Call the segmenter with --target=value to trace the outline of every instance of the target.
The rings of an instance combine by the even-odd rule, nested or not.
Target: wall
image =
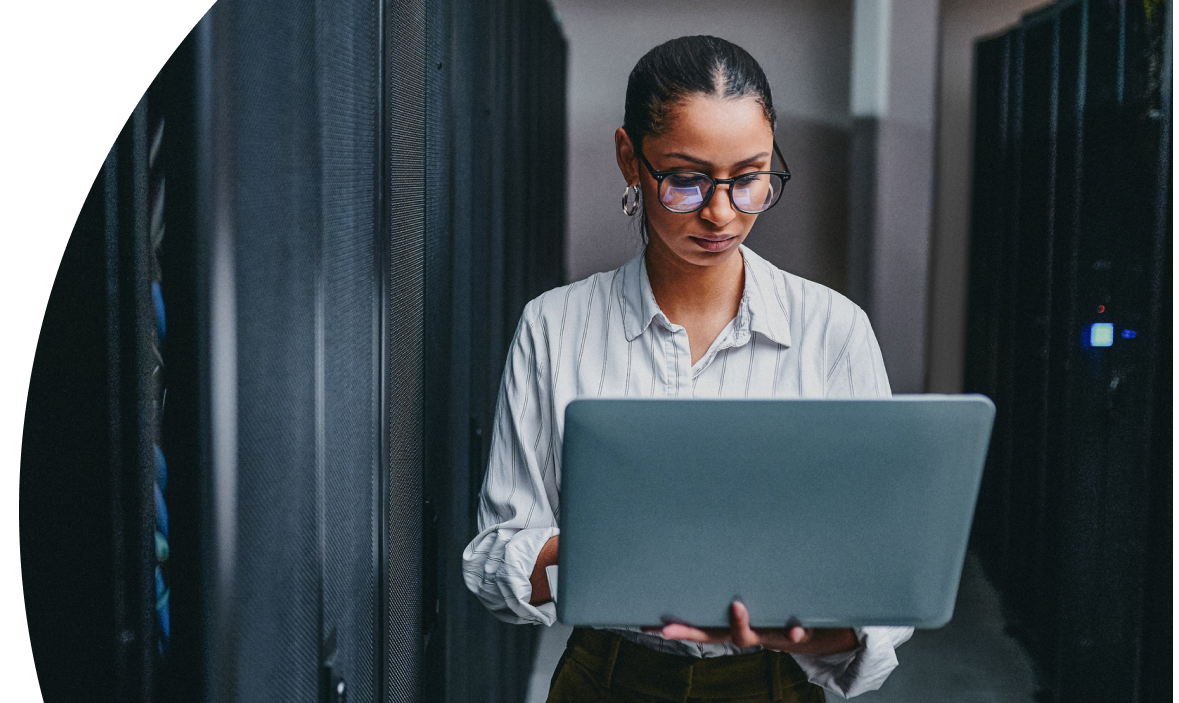
[[[848,279],[848,296],[866,311],[875,329],[893,393],[919,393],[924,390],[930,243],[934,158],[935,103],[938,45],[938,0],[857,0],[854,7],[852,104],[851,203]]]
[[[1016,23],[1021,14],[1044,4],[1043,0],[943,0],[941,4],[941,35],[935,185],[935,209],[931,247],[929,305],[927,323],[927,357],[926,390],[935,393],[957,393],[962,391],[965,341],[973,125],[973,76],[974,42],[978,37],[996,32]]]
[[[638,4],[609,0],[555,0],[554,5],[569,42],[569,216],[566,267],[570,281],[619,266],[639,251],[638,225],[621,213],[620,200],[625,183],[615,163],[613,133],[622,121],[626,84],[631,68],[645,52],[663,41],[689,34],[711,34],[733,41],[749,51],[766,70],[779,118],[777,137],[793,176],[779,205],[760,218],[748,240],[749,246],[781,268],[841,290],[846,287],[846,269],[850,130],[848,114],[851,29],[851,2],[739,0],[722,4],[690,0],[655,0]]]

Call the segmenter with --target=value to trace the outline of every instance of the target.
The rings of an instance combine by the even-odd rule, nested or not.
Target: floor
[[[937,630],[920,630],[897,650],[899,665],[880,690],[855,697],[856,703],[1034,703],[1035,681],[1030,662],[1018,644],[1006,634],[996,592],[986,580],[976,560],[968,555],[963,571],[954,617],[948,625]],[[570,632],[569,628],[559,624],[542,631],[526,703],[544,703],[550,679]],[[842,700],[836,694],[828,694],[828,701]]]

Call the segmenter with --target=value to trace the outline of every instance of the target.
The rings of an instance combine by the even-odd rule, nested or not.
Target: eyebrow
[[[710,162],[677,152],[664,155],[664,158],[671,159],[679,159],[703,166],[710,167],[714,165]],[[763,159],[770,156],[770,152],[763,152],[758,154],[737,162],[732,166],[739,166]]]

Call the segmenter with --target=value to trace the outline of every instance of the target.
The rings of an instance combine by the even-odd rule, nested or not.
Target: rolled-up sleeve
[[[909,639],[915,631],[910,627],[863,627],[855,630],[859,646],[848,652],[825,656],[792,654],[810,681],[846,698],[879,689],[897,665],[895,648]],[[850,314],[833,321],[828,330],[827,348],[835,352],[827,374],[827,398],[891,398],[891,391],[879,346],[867,316],[860,308],[848,302]]]
[[[913,627],[863,627],[855,630],[859,646],[849,652],[824,656],[796,654],[792,655],[810,681],[845,698],[850,698],[862,693],[879,689],[897,664],[895,648],[909,639],[913,633]]]
[[[538,607],[530,604],[531,586],[529,579],[542,546],[559,531],[552,506],[557,499],[556,472],[560,454],[548,381],[543,333],[538,340],[533,303],[526,307],[512,342],[501,383],[491,439],[489,463],[481,491],[478,512],[478,533],[463,552],[463,574],[466,585],[500,621],[551,625],[556,619],[555,606],[551,602]]]

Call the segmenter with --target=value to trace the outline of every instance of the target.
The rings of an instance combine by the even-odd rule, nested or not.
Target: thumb
[[[760,637],[752,629],[749,624],[749,613],[740,597],[734,599],[731,606],[730,623],[732,641],[738,646],[747,647],[760,643]]]

